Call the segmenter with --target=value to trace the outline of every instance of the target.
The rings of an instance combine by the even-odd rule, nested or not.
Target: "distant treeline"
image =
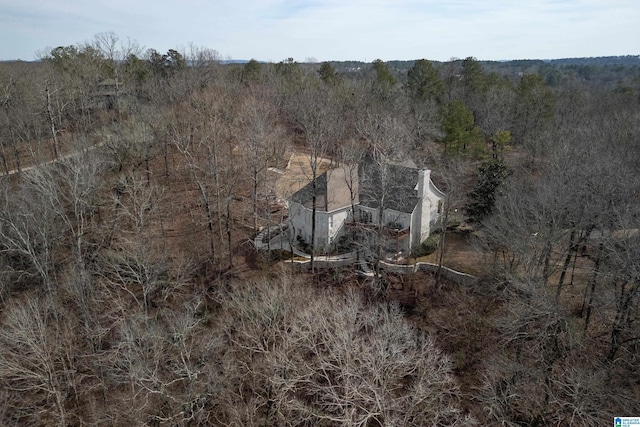
[[[616,65],[631,66],[640,66],[640,55],[626,55],[624,56],[586,57],[578,58],[566,58],[545,60],[541,59],[523,59],[499,61],[478,60],[483,66],[491,68],[496,66],[509,67],[529,67],[549,65],[558,66],[579,65],[602,66],[612,66]],[[352,67],[365,67],[370,64],[369,62],[357,61],[329,61],[332,65],[349,68]],[[399,69],[410,69],[417,60],[393,60],[386,63],[390,66]],[[462,61],[464,58],[454,58],[450,61],[442,61],[428,60],[435,64],[443,64],[452,62]]]
[[[493,73],[506,77],[518,78],[525,74],[540,74],[549,86],[556,86],[569,81],[586,83],[590,86],[611,88],[622,87],[636,84],[640,79],[640,55],[627,55],[625,56],[615,56],[584,58],[568,58],[548,60],[532,59],[526,59],[502,61],[477,61],[488,74]],[[359,61],[329,61],[337,72],[354,76],[360,75],[365,76],[374,71],[372,63]],[[390,61],[386,62],[389,68],[400,81],[414,65],[416,60],[408,61]],[[442,72],[446,69],[458,69],[464,60],[456,58],[446,62],[436,61],[429,61]]]

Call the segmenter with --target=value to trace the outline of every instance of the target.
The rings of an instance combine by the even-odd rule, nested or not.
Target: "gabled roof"
[[[415,168],[392,163],[377,163],[372,157],[367,157],[359,164],[358,173],[360,185],[360,205],[376,209],[383,205],[385,209],[391,209],[402,212],[411,213],[420,199],[415,188],[419,178],[419,170]]]
[[[330,212],[337,209],[341,209],[352,205],[350,186],[353,190],[354,197],[353,204],[359,204],[358,189],[358,178],[356,168],[352,166],[344,165],[329,170],[316,178],[316,204],[317,210]],[[311,182],[292,195],[292,200],[308,208],[312,208],[313,200],[313,182]]]
[[[420,199],[416,187],[420,175],[417,168],[394,163],[376,163],[372,157],[366,157],[357,167],[345,165],[332,169],[318,176],[315,182],[316,188],[316,206],[318,210],[328,212],[351,206],[352,202],[350,186],[353,190],[354,196],[353,204],[378,209],[382,205],[387,209],[391,209],[401,212],[411,213]],[[313,202],[314,186],[312,181],[291,196],[291,200],[311,209]]]
[[[311,180],[312,173],[308,154],[292,153],[287,166],[283,171],[282,175],[278,172],[278,178],[273,189],[277,197],[281,200],[292,200],[293,194],[306,186]],[[331,167],[331,160],[323,158],[319,160],[317,176],[319,176]]]

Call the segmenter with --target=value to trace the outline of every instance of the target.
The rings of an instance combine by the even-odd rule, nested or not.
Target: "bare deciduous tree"
[[[434,425],[474,425],[474,421],[462,415],[458,406],[458,388],[451,374],[449,361],[436,347],[432,340],[407,323],[398,307],[384,305],[367,307],[356,294],[338,296],[323,292],[318,295],[284,278],[281,284],[253,283],[244,288],[220,294],[225,310],[223,327],[226,352],[223,358],[230,388],[223,396],[226,415],[225,422],[231,424],[259,423],[297,425],[304,423],[318,425]]]
[[[256,233],[258,231],[259,205],[263,202],[268,212],[271,196],[270,191],[273,187],[268,178],[268,169],[271,164],[275,165],[278,159],[284,157],[284,151],[287,147],[283,133],[276,123],[277,118],[275,108],[268,100],[260,96],[248,95],[240,110],[239,124],[242,128],[242,139],[238,148],[243,153],[243,157],[247,159],[252,185],[253,228]],[[268,221],[269,215],[266,211],[264,215]]]
[[[5,312],[0,333],[0,382],[9,395],[8,406],[13,413],[2,420],[4,424],[25,423],[38,425],[55,424],[62,426],[68,425],[71,421],[69,396],[73,394],[73,381],[69,377],[73,375],[70,356],[74,353],[72,349],[66,348],[63,334],[70,332],[64,328],[64,322],[59,322],[52,314],[53,306],[34,296],[26,298],[21,304],[14,304]]]
[[[220,368],[211,356],[217,353],[217,341],[204,326],[199,311],[202,303],[196,299],[185,302],[183,310],[168,312],[166,317],[149,318],[142,312],[133,315],[118,327],[119,339],[113,344],[113,365],[109,367],[111,379],[126,387],[120,397],[122,404],[135,410],[125,414],[118,414],[119,422],[169,424],[174,425],[215,424],[215,405],[221,385],[219,378]]]
[[[169,264],[161,241],[162,233],[157,232],[162,226],[162,220],[159,208],[162,202],[162,189],[154,185],[150,185],[144,180],[134,175],[129,175],[123,182],[115,195],[116,213],[114,220],[118,230],[109,249],[101,254],[102,267],[99,273],[109,282],[131,295],[141,308],[146,311],[150,310],[152,296],[157,292],[168,277]]]
[[[287,117],[303,135],[305,147],[309,155],[309,163],[311,174],[309,178],[312,184],[311,231],[311,242],[307,242],[311,245],[311,270],[314,270],[315,253],[317,245],[324,246],[329,242],[316,242],[316,217],[318,206],[318,196],[317,179],[321,172],[321,165],[324,159],[333,151],[343,132],[343,128],[336,97],[329,87],[322,85],[317,81],[313,81],[304,87],[297,95],[291,104],[287,106]]]
[[[6,191],[3,203],[3,208],[0,212],[0,236],[2,237],[1,250],[12,257],[12,261],[8,266],[18,278],[23,275],[37,277],[40,282],[51,296],[55,295],[55,268],[57,250],[60,246],[64,228],[61,223],[59,213],[54,210],[48,200],[49,194],[41,192],[32,184],[38,182],[37,175],[32,177],[35,181],[27,181],[20,184],[13,192]]]

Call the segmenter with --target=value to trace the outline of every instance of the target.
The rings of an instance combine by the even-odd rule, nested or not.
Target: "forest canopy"
[[[51,49],[37,62],[0,62],[0,425],[370,425],[603,425],[616,416],[640,414],[640,232],[640,62],[636,56],[576,59],[486,62],[477,59],[303,63],[287,58],[277,63],[222,61],[216,50],[195,46],[163,52],[138,46],[106,32],[85,43]],[[294,154],[304,155],[308,172],[296,185],[315,182],[329,165],[354,165],[367,157],[384,172],[389,159],[428,168],[444,197],[431,237],[401,259],[389,259],[384,252],[400,233],[388,224],[366,224],[367,238],[356,240],[347,232],[341,242],[364,256],[352,265],[328,270],[313,264],[323,253],[311,249],[311,271],[299,269],[293,251],[258,251],[253,243],[259,232],[284,233],[288,213],[277,193],[279,178],[291,163]],[[404,266],[429,261],[437,273],[393,274],[380,268],[384,262]],[[445,266],[474,276],[473,286],[460,284],[441,275]],[[391,184],[367,196],[383,201],[395,190]]]

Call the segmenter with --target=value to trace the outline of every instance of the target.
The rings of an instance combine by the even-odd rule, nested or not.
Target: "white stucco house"
[[[300,241],[313,246],[317,251],[326,252],[334,248],[338,241],[348,230],[383,227],[385,232],[394,240],[397,252],[406,252],[426,239],[437,225],[445,195],[432,183],[429,169],[419,169],[412,165],[393,163],[381,164],[368,157],[356,166],[344,165],[330,169],[318,177],[314,183],[310,183],[293,194],[288,201],[288,216],[290,239]],[[316,195],[316,231],[315,242],[311,243],[312,235],[312,212],[314,191]]]

